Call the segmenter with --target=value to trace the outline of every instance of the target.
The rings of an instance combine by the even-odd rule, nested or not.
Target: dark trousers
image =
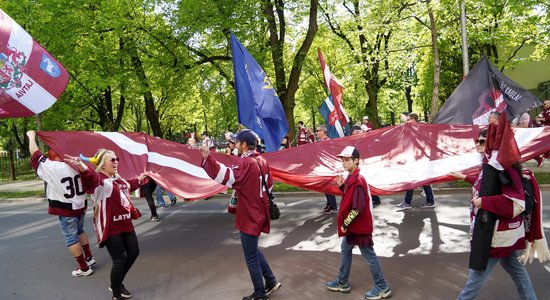
[[[326,204],[327,208],[333,209],[336,210],[338,206],[337,203],[336,196],[331,194],[325,194],[327,200]]]
[[[276,283],[276,278],[271,269],[265,257],[258,247],[258,241],[259,237],[240,232],[240,237],[245,259],[247,266],[254,288],[254,296],[258,298],[266,297],[265,285],[272,285]]]
[[[156,209],[155,203],[153,198],[153,194],[155,191],[157,185],[156,182],[151,179],[148,183],[141,187],[142,191],[147,202],[149,208],[151,212],[151,217],[155,217],[158,216]]]
[[[120,296],[122,284],[127,273],[139,255],[139,245],[135,231],[132,231],[112,236],[107,240],[105,244],[112,260],[112,266],[110,276],[111,284],[111,288],[114,296]]]

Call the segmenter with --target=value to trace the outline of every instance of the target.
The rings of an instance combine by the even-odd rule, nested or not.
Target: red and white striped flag
[[[349,119],[345,112],[343,105],[343,94],[344,88],[342,84],[337,80],[331,72],[329,66],[325,62],[324,58],[321,52],[320,48],[318,48],[318,56],[321,66],[323,72],[324,80],[325,85],[330,92],[331,93],[334,106],[334,114],[340,121],[341,126],[344,127],[349,121]]]
[[[0,9],[0,118],[28,117],[39,113],[49,108],[62,94],[68,83],[68,73],[62,65],[55,59],[18,24]]]
[[[468,174],[473,174],[478,171],[483,158],[476,150],[474,139],[478,137],[480,127],[473,125],[459,125],[414,123],[384,128],[358,135],[334,139],[320,143],[312,143],[282,151],[268,153],[264,154],[275,180],[318,192],[334,194],[341,193],[335,181],[336,176],[344,173],[341,160],[336,157],[346,146],[355,146],[361,154],[360,168],[375,195],[390,194],[412,189],[418,186],[455,180],[448,172],[456,171]],[[153,137],[139,133],[91,132],[38,132],[39,137],[59,154],[92,156],[99,147],[113,150],[121,160],[118,168],[122,177],[131,179],[145,170],[151,171],[153,179],[170,191],[182,197],[193,199],[205,198],[227,189],[210,178],[201,167],[202,156],[199,150],[189,148],[185,145]],[[550,151],[550,127],[514,128],[515,139],[521,154],[521,161],[525,161],[537,155]],[[238,157],[212,153],[217,160],[228,166],[232,166]]]

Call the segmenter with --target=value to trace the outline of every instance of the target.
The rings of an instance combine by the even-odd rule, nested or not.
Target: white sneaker
[[[89,260],[86,260],[86,262],[89,267],[95,265],[96,263],[95,257],[92,256]]]
[[[83,271],[79,268],[76,270],[72,271],[72,276],[77,277],[89,276],[90,275],[94,272],[90,266],[88,269],[89,270]]]

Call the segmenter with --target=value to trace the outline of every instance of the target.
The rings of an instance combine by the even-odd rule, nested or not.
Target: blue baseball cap
[[[256,145],[259,138],[258,137],[256,133],[249,129],[244,129],[239,132],[239,133],[230,135],[231,138],[237,140],[235,141],[240,141],[245,143],[248,145]]]

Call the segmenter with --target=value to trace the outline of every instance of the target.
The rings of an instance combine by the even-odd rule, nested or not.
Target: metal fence
[[[29,162],[29,158],[22,156],[23,152],[17,151],[0,151],[0,181],[5,181],[27,179],[32,179],[37,178],[34,171],[31,166]]]

